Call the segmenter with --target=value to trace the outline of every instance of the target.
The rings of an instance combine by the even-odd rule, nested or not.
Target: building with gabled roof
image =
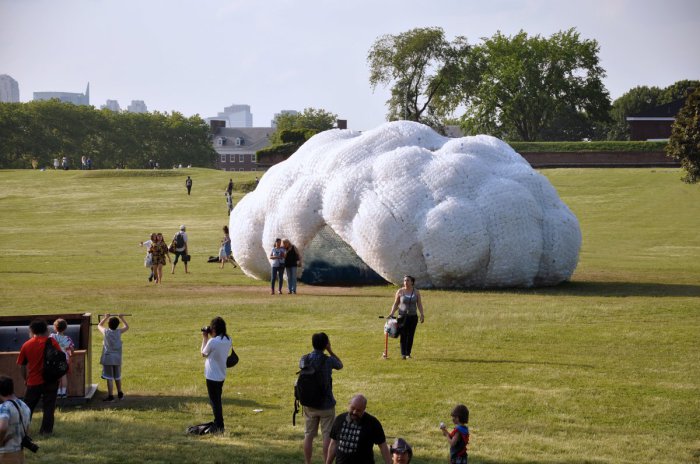
[[[259,170],[256,156],[256,152],[270,145],[270,137],[275,130],[269,127],[222,127],[223,121],[210,121],[213,146],[219,157],[217,161],[217,168],[226,171],[254,171]]]

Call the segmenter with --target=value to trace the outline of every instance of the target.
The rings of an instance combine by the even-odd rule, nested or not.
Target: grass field
[[[267,283],[246,278],[240,271],[205,263],[208,256],[217,254],[222,225],[227,223],[224,189],[231,173],[199,169],[176,171],[0,171],[0,314],[130,312],[132,329],[124,335],[124,401],[105,407],[101,401],[106,386],[98,377],[101,336],[93,330],[93,383],[100,382],[100,391],[88,406],[58,410],[54,437],[37,440],[42,449],[27,462],[110,463],[295,463],[302,462],[303,425],[291,426],[292,392],[298,357],[310,350],[310,334],[324,329],[346,367],[333,376],[339,413],[355,391],[368,396],[368,411],[380,419],[389,438],[404,436],[414,447],[414,463],[445,463],[448,447],[437,428],[440,421],[449,422],[449,410],[460,401],[470,406],[472,439],[469,463],[700,463],[700,188],[680,183],[680,171],[672,169],[567,169],[543,171],[579,218],[584,236],[580,262],[571,282],[553,288],[492,291],[423,291],[427,322],[418,328],[413,360],[398,360],[398,342],[390,344],[390,360],[381,360],[383,321],[376,316],[388,313],[395,288],[388,286],[354,288],[300,287],[298,296],[270,296]],[[185,437],[185,426],[211,420],[199,347],[199,328],[217,314],[225,317],[242,362],[230,372],[224,388],[225,435],[217,437]],[[156,230],[170,238],[181,224],[187,224],[193,258],[190,275],[165,273],[163,286],[149,285],[139,242]],[[234,173],[234,182],[251,181],[255,173]],[[186,196],[185,175],[194,178],[192,196]],[[321,462],[320,439],[316,442],[314,462]]]

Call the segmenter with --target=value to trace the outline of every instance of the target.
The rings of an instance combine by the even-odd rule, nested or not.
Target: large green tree
[[[405,119],[424,123],[440,129],[445,118],[450,115],[459,102],[459,94],[454,91],[461,79],[470,47],[465,37],[457,37],[451,43],[445,39],[444,31],[438,27],[432,28],[418,28],[396,35],[385,35],[378,38],[371,47],[368,56],[370,71],[370,84],[374,90],[379,84],[391,86],[391,95],[387,103],[388,109],[387,120]]]
[[[541,139],[548,128],[556,127],[555,120],[559,115],[567,115],[574,124],[607,120],[610,103],[607,91],[602,82],[605,72],[599,63],[599,46],[596,40],[582,39],[575,28],[553,34],[548,39],[540,36],[528,36],[523,30],[513,36],[505,36],[499,32],[472,48],[465,73],[464,98],[467,111],[463,118],[463,129],[468,133],[487,133],[508,139],[529,141]]]
[[[680,110],[672,127],[672,133],[666,149],[668,156],[680,160],[685,173],[683,181],[689,183],[695,183],[700,181],[700,88],[699,88],[689,95],[682,109]]]

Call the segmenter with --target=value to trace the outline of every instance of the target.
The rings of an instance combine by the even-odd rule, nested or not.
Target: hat
[[[181,231],[185,231],[186,230],[186,226],[185,225],[181,225],[180,228]]]
[[[412,449],[410,445],[402,438],[397,438],[394,443],[390,448],[391,453],[397,452],[401,453],[408,452],[412,457]]]

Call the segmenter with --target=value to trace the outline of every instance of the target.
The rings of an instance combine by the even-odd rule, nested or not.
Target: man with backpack
[[[184,264],[185,273],[188,273],[188,263],[190,258],[188,251],[188,240],[185,225],[181,225],[180,230],[173,238],[170,251],[175,254],[175,258],[172,262],[172,267],[171,274],[174,274],[175,267],[180,257],[181,257]]]
[[[26,391],[23,399],[32,413],[41,398],[43,405],[43,416],[39,434],[46,435],[52,434],[53,429],[58,385],[59,379],[44,380],[44,367],[46,344],[51,342],[56,350],[62,351],[55,339],[48,337],[48,328],[46,320],[36,319],[31,322],[29,327],[31,338],[22,345],[17,361],[26,384]]]
[[[192,186],[192,180],[190,176],[187,176],[186,182],[185,183],[187,190],[188,195],[190,195]]]
[[[335,415],[335,406],[336,402],[332,390],[332,369],[341,370],[344,364],[332,350],[328,335],[323,332],[312,334],[312,344],[314,350],[301,358],[299,364],[301,370],[295,386],[295,397],[302,404],[305,421],[305,431],[303,444],[305,463],[310,464],[313,450],[313,441],[318,432],[319,423],[322,431],[324,463],[327,457],[330,440],[330,433]],[[328,352],[327,356],[324,351]]]

